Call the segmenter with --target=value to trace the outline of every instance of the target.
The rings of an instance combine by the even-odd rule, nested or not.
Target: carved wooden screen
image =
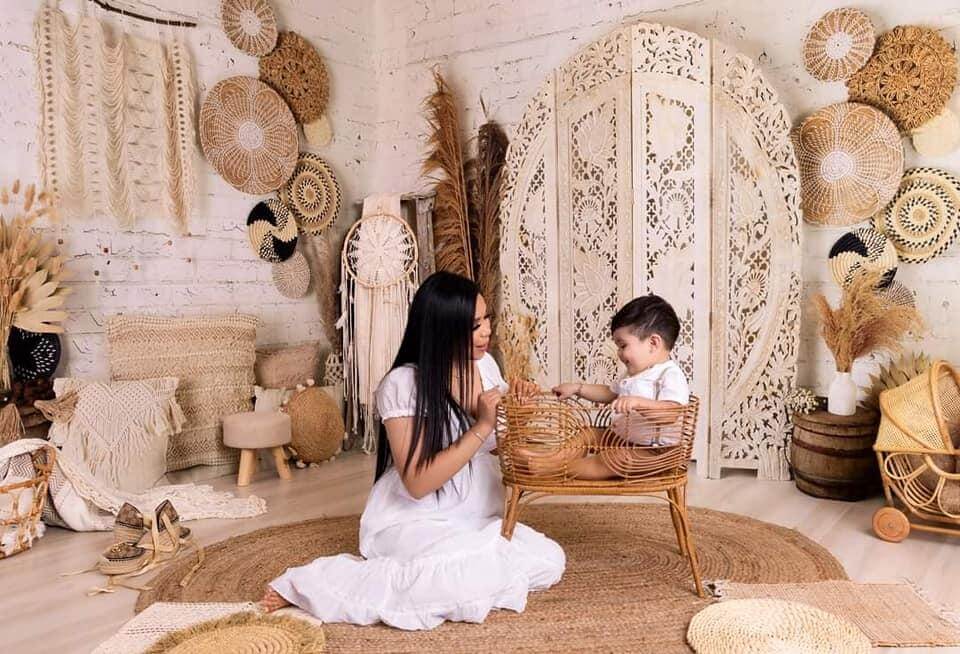
[[[608,323],[616,308],[634,296],[655,291],[675,305],[683,327],[673,354],[703,402],[696,456],[712,477],[723,467],[758,467],[762,478],[786,478],[783,450],[789,427],[781,403],[795,375],[799,320],[799,240],[796,168],[788,136],[789,122],[775,95],[752,62],[718,43],[671,27],[644,23],[623,27],[584,49],[550,76],[529,105],[508,152],[503,224],[504,312],[535,317],[537,328],[531,353],[542,384],[573,379],[605,384],[622,374],[609,338]]]

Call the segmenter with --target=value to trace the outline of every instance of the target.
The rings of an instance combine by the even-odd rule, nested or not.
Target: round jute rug
[[[684,637],[691,617],[710,602],[696,597],[688,564],[679,554],[668,509],[664,504],[549,504],[527,507],[520,520],[556,540],[567,553],[567,569],[560,583],[548,590],[531,594],[525,612],[494,611],[483,624],[446,623],[430,632],[407,632],[379,625],[372,628],[333,623],[324,627],[330,652],[480,652],[517,650],[551,652],[577,650],[690,652]],[[195,561],[189,558],[169,564],[149,585],[153,588],[140,594],[136,607],[137,612],[157,601],[214,602],[258,601],[267,582],[291,566],[303,565],[315,557],[357,551],[358,520],[357,516],[309,521],[262,529],[207,547],[205,563],[185,589],[178,583]],[[738,515],[703,509],[691,509],[692,531],[704,578],[767,583],[847,579],[842,566],[830,553],[798,532]]]

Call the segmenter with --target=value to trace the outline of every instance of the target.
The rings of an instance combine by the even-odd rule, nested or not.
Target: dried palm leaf
[[[429,153],[422,166],[422,172],[433,181],[436,195],[433,219],[434,243],[436,269],[453,272],[473,279],[473,265],[471,252],[463,153],[461,146],[457,107],[450,89],[438,71],[434,71],[435,90],[425,101],[426,117],[430,130],[428,141]]]
[[[876,375],[870,375],[871,384],[862,403],[866,407],[875,409],[879,408],[879,396],[882,391],[902,385],[923,373],[930,368],[932,362],[929,356],[921,352],[905,354],[895,360],[890,361],[880,367]]]

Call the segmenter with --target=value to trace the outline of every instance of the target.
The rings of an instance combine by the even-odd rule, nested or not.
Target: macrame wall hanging
[[[398,350],[406,324],[409,305],[419,282],[417,271],[418,254],[415,235],[401,217],[400,195],[367,197],[364,201],[362,218],[351,228],[346,237],[341,258],[341,317],[338,323],[343,335],[345,394],[348,405],[348,429],[363,434],[363,450],[369,453],[376,448],[376,427],[374,393],[379,382],[389,369]]]
[[[186,233],[196,191],[194,98],[195,94],[191,59],[184,44],[174,39],[164,44],[123,34],[110,46],[100,21],[86,15],[72,28],[60,10],[45,6],[40,9],[35,24],[35,45],[41,100],[40,133],[40,166],[44,189],[57,197],[60,211],[68,216],[108,215],[115,218],[123,229],[133,228],[136,215],[167,215],[180,233]]]

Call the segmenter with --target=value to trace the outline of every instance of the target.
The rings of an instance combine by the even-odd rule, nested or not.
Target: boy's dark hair
[[[629,328],[633,334],[640,339],[644,339],[655,333],[661,337],[667,350],[672,350],[680,331],[680,322],[674,309],[665,299],[653,294],[633,299],[621,308],[612,318],[610,328],[612,332],[623,327]]]

